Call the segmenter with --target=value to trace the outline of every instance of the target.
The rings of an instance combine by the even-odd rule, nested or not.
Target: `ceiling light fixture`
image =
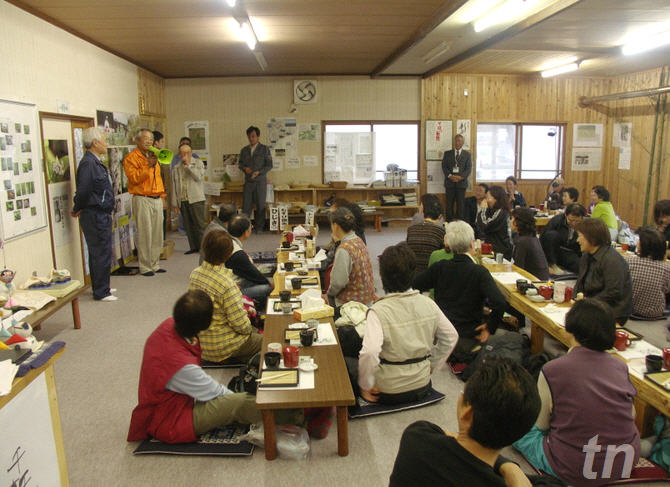
[[[227,3],[229,7],[234,8],[236,4],[236,0],[226,0],[226,4]]]
[[[654,49],[663,45],[670,44],[670,30],[647,37],[640,37],[622,46],[622,54],[627,55],[631,55]]]
[[[447,52],[450,48],[450,44],[446,41],[442,41],[435,47],[426,53],[422,58],[422,59],[425,64],[429,64],[439,57]]]
[[[253,51],[255,49],[257,42],[257,38],[250,23],[247,19],[246,21],[240,22],[240,34],[242,38],[246,43],[248,45],[249,49]]]
[[[268,66],[267,62],[264,57],[263,53],[260,51],[254,51],[253,53],[258,63],[263,71],[265,71],[266,70]]]
[[[480,32],[494,25],[504,23],[514,18],[520,17],[535,4],[538,0],[508,0],[503,3],[490,10],[484,15],[477,20],[474,24],[474,28],[475,32]]]
[[[565,73],[574,71],[579,68],[579,63],[570,63],[550,69],[541,72],[541,76],[544,78],[550,77]]]

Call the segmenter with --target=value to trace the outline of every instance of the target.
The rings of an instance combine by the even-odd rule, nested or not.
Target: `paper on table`
[[[511,284],[516,284],[516,281],[520,279],[527,279],[520,274],[516,272],[492,272],[491,274],[494,279],[506,285]]]
[[[269,298],[267,303],[267,307],[266,314],[271,315],[282,315],[286,314],[284,313],[280,310],[281,311],[275,311],[274,308],[274,303],[279,302],[280,302],[280,298]],[[292,313],[289,314],[292,316]],[[294,299],[296,298],[291,298]]]
[[[15,376],[18,371],[18,366],[12,363],[10,359],[0,362],[0,397],[8,394],[11,392],[12,384]]]
[[[289,252],[289,260],[292,261],[304,261],[305,259],[305,254],[304,249],[302,252],[298,251],[299,252]]]
[[[319,323],[317,330],[318,340],[313,344],[316,346],[333,345],[337,345],[337,341],[334,334],[332,325],[329,323]]]
[[[56,298],[50,295],[40,291],[18,291],[14,294],[13,298],[17,305],[35,310],[39,310],[51,301],[56,301]]]
[[[298,390],[315,389],[315,381],[314,379],[315,371],[307,372],[300,370],[299,375],[299,381],[297,386],[276,387],[266,388],[261,388],[259,389],[265,391],[276,390]],[[285,369],[283,359],[281,359],[279,367],[281,369]],[[267,365],[263,364],[263,369],[267,369]]]
[[[319,262],[325,260],[327,257],[326,251],[324,249],[320,249],[314,257],[313,260],[317,262]]]
[[[615,350],[616,353],[627,361],[635,359],[645,358],[648,354],[662,355],[661,350],[653,345],[643,340],[634,340],[626,350],[622,351]]]
[[[491,265],[492,264],[498,264],[494,258],[486,257],[482,257],[482,263]],[[510,264],[512,263],[508,260],[503,258],[503,260],[502,264]]]
[[[571,308],[569,307],[556,306],[552,304],[546,306],[541,308],[541,311],[546,315],[551,318],[554,322],[563,327],[565,327],[565,319],[567,314]]]

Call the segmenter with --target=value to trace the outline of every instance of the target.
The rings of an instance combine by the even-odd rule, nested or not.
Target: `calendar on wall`
[[[2,181],[2,188],[0,196],[0,219],[2,240],[7,241],[47,226],[46,208],[44,193],[44,179],[42,167],[37,109],[36,105],[5,100],[0,100],[0,177]]]

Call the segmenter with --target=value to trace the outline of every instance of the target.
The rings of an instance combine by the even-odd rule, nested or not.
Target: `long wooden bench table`
[[[528,317],[531,321],[531,352],[536,353],[543,350],[545,331],[567,346],[569,333],[564,328],[541,310],[546,304],[533,302],[524,295],[519,293],[515,285],[502,283],[496,280],[497,285],[510,305]],[[636,416],[636,423],[641,433],[645,436],[651,432],[653,419],[658,412],[670,417],[670,394],[650,381],[638,378],[634,373],[629,373],[631,382],[638,392],[635,402]],[[533,275],[518,267],[510,264],[483,264],[491,272],[517,272],[531,281],[538,281]],[[567,302],[556,306],[571,307]],[[614,355],[622,360],[626,361],[617,354]]]

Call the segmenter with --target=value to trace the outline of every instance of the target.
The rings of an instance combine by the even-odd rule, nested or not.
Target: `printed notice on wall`
[[[426,160],[441,160],[444,153],[452,148],[452,121],[448,120],[426,120],[425,134]]]
[[[573,135],[573,147],[602,147],[603,124],[589,124],[585,123],[583,124],[574,124]]]
[[[308,167],[313,167],[318,166],[318,156],[314,155],[307,155],[303,156],[303,166]]]
[[[573,148],[572,155],[572,171],[601,171],[601,162],[602,148]]]
[[[433,194],[445,193],[444,176],[440,161],[427,161],[426,167],[427,169],[426,179],[427,181],[426,192]]]
[[[615,123],[613,129],[613,137],[612,142],[614,147],[630,147],[631,142],[632,130],[632,123],[628,122],[629,123]]]
[[[619,163],[618,168],[621,170],[630,170],[631,158],[631,147],[619,147]]]
[[[463,149],[470,150],[471,142],[471,120],[457,120],[456,125],[456,135],[460,134],[464,137]]]

